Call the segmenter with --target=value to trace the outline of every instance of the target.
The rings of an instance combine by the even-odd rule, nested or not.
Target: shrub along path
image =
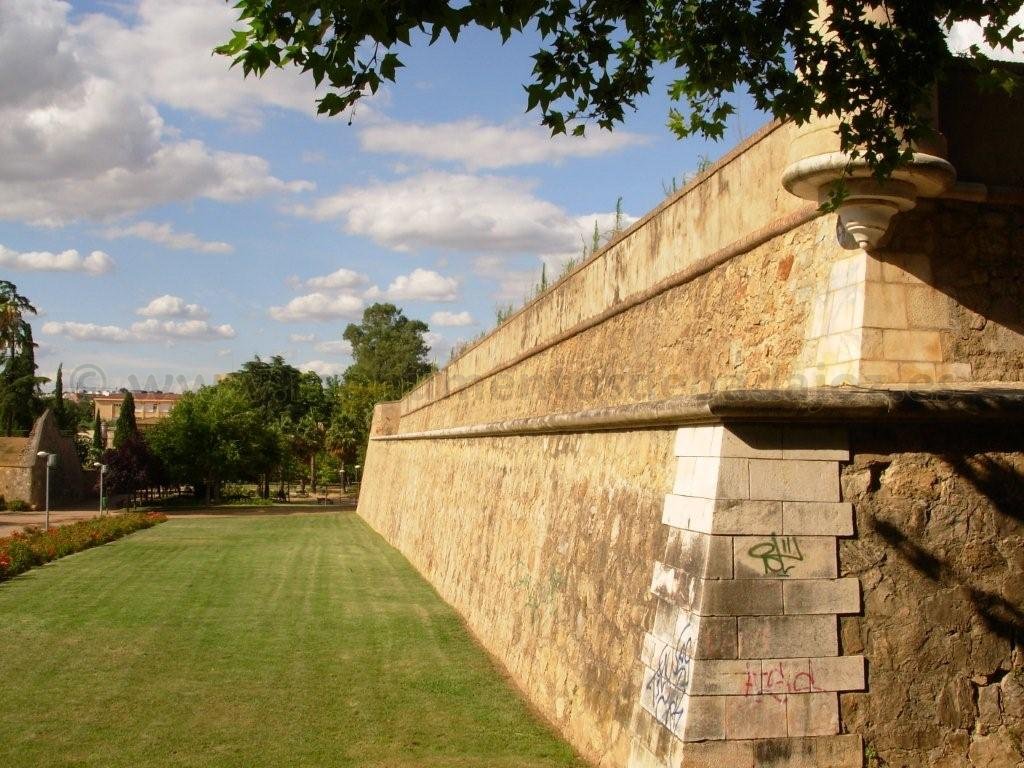
[[[353,514],[307,516],[193,518],[177,520],[33,570],[0,585],[0,766],[205,766],[227,768],[323,766],[470,768],[581,766],[568,747],[533,716],[470,637],[456,615],[402,557]]]

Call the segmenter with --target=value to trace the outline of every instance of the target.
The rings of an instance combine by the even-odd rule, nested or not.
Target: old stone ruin
[[[824,214],[817,205],[846,166],[832,125],[768,125],[401,401],[378,406],[358,511],[451,602],[536,708],[593,764],[610,768],[922,766],[1012,768],[1024,762],[1024,303],[1024,102],[979,90],[965,72],[938,85],[934,113],[941,134],[917,148],[914,163],[883,184],[857,169],[839,214]]]

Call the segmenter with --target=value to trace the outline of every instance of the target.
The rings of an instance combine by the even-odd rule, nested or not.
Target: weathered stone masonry
[[[839,655],[837,615],[859,612],[860,592],[857,578],[838,579],[837,540],[853,534],[852,505],[840,501],[839,462],[849,460],[845,433],[838,429],[760,425],[682,427],[675,444],[678,467],[672,494],[666,496],[663,521],[671,529],[663,557],[655,563],[651,591],[658,598],[655,619],[642,648],[643,680],[632,764],[636,768],[704,759],[752,766],[759,739],[798,738],[816,761],[826,749],[831,765],[858,765],[862,752],[859,736],[846,736],[824,742],[806,737],[833,737],[840,732],[838,692],[864,688],[864,657]]]
[[[930,180],[902,179],[895,198],[862,177],[848,209],[829,217],[781,189],[780,178],[809,198],[839,164],[820,125],[803,134],[790,125],[768,126],[401,401],[377,407],[358,511],[438,589],[541,713],[593,764],[609,768],[953,768],[1020,768],[1024,761],[1024,365],[1024,157],[1014,125],[1024,126],[1024,108],[954,78],[938,89],[937,112],[944,137],[918,153]]]

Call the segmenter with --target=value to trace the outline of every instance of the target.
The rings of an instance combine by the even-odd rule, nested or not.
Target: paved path
[[[7,536],[30,525],[43,526],[45,518],[44,511],[30,512],[7,512],[0,512],[0,537]],[[98,510],[92,510],[61,510],[57,511],[51,510],[50,515],[50,526],[63,525],[99,516]]]

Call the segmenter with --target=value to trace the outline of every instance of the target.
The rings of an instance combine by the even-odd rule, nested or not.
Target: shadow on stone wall
[[[976,423],[966,426],[860,427],[851,434],[852,462],[843,469],[844,498],[854,504],[858,536],[840,545],[840,575],[858,575],[863,589],[864,614],[841,619],[843,653],[863,652],[868,661],[868,692],[841,695],[843,727],[862,735],[875,758],[869,765],[908,768],[1016,768],[1024,758],[1024,440],[1015,425]]]

